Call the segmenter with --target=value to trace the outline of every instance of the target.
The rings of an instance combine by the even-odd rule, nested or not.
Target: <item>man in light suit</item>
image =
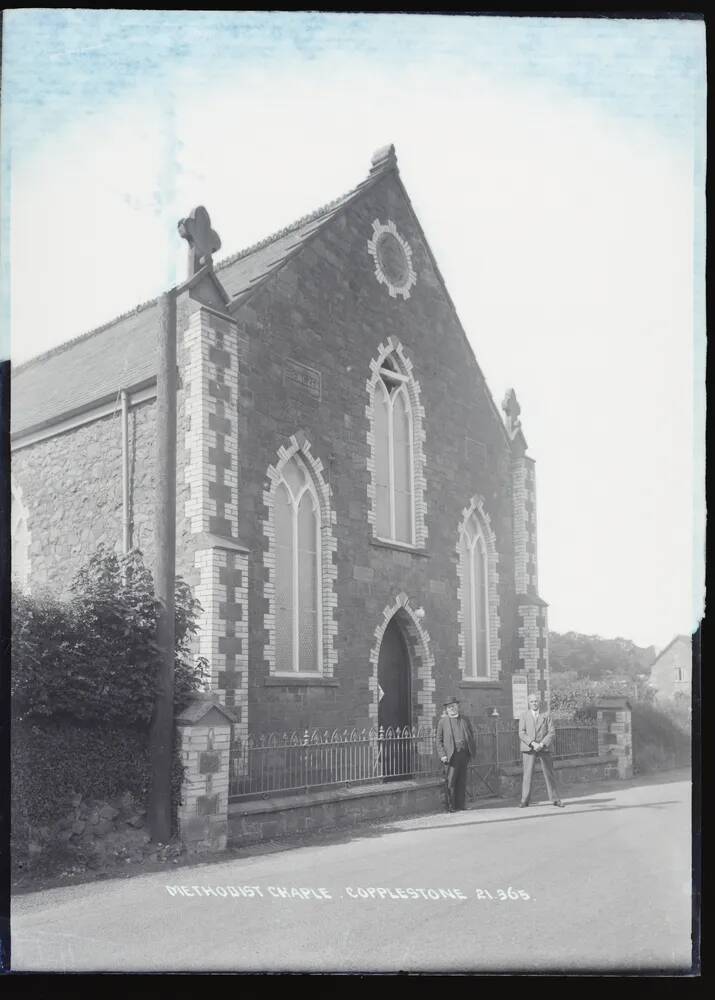
[[[447,810],[451,812],[465,810],[466,783],[468,760],[476,756],[476,740],[470,720],[465,716],[460,716],[458,699],[452,696],[444,704],[446,714],[440,718],[437,729],[436,743],[441,762],[447,765],[446,782]]]
[[[528,699],[529,710],[521,714],[519,728],[520,747],[522,753],[523,777],[520,807],[527,807],[529,803],[533,773],[537,759],[541,762],[548,795],[554,806],[564,808],[558,793],[550,749],[557,734],[550,713],[539,711],[540,699],[537,694],[531,694]]]

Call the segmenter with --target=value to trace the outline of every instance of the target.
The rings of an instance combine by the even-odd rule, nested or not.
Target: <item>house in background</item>
[[[392,145],[375,153],[369,174],[355,189],[269,238],[215,265],[217,288],[213,304],[180,298],[177,321],[177,571],[190,583],[203,608],[196,652],[210,661],[212,687],[237,716],[238,735],[319,728],[435,725],[445,696],[457,691],[466,714],[483,719],[494,707],[511,717],[513,674],[549,699],[546,605],[538,593],[534,461],[528,455],[515,394],[509,390],[499,411],[485,382],[402,181]],[[117,550],[140,548],[151,567],[155,557],[153,532],[158,304],[156,299],[19,367],[13,373],[12,420],[13,563],[19,584],[62,594],[99,542]]]
[[[654,689],[656,700],[663,701],[672,699],[677,695],[682,695],[690,701],[692,693],[692,641],[690,636],[684,635],[678,635],[662,650],[653,663],[649,680],[649,686]]]

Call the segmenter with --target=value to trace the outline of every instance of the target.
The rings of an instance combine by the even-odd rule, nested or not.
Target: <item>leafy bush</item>
[[[633,682],[621,679],[595,680],[577,677],[572,673],[551,676],[551,711],[556,718],[567,716],[577,721],[593,721],[596,717],[596,706],[600,697],[616,695],[628,697],[632,708],[631,718],[634,768],[640,773],[648,773],[686,765],[690,759],[690,714],[688,705],[676,702],[653,704],[653,691],[647,687],[641,688],[639,700],[633,698]]]
[[[635,701],[632,706],[632,727],[634,768],[641,774],[686,765],[690,763],[691,741],[689,726],[682,726],[660,706],[650,705]]]
[[[76,576],[69,602],[61,602],[49,597],[34,598],[20,593],[13,593],[12,670],[12,693],[14,714],[19,719],[59,718],[144,727],[150,723],[159,658],[155,640],[158,608],[151,575],[138,550],[121,557],[101,546]],[[205,662],[190,660],[190,638],[197,630],[197,618],[200,607],[185,582],[177,578],[175,594],[176,618],[175,703],[179,710],[202,680]]]
[[[597,701],[602,697],[618,695],[627,697],[633,702],[634,685],[631,681],[620,678],[612,678],[597,680],[586,678],[579,678],[573,673],[552,675],[550,683],[550,705],[552,713],[556,716],[568,716],[580,721],[587,721],[595,718]],[[652,691],[644,687],[639,693],[639,700],[652,700]]]
[[[659,699],[656,706],[669,717],[678,727],[684,731],[690,732],[691,728],[691,698],[677,692],[673,699],[665,701]]]
[[[22,820],[35,824],[48,823],[68,811],[72,794],[79,793],[86,799],[108,799],[129,790],[139,802],[144,799],[149,785],[150,769],[147,732],[115,726],[104,727],[67,725],[63,723],[43,721],[40,725],[27,723],[13,726],[12,759],[13,825]]]
[[[17,592],[13,594],[11,689],[13,698],[12,780],[13,826],[18,848],[31,825],[50,822],[66,811],[71,794],[79,792],[85,798],[106,799],[129,790],[140,802],[146,797],[150,775],[149,732],[159,660],[155,637],[159,606],[154,596],[152,578],[138,550],[121,557],[101,546],[75,577],[70,600],[63,603],[49,596],[33,597]],[[185,582],[177,578],[175,592],[175,709],[179,711],[204,678],[205,660],[191,661],[190,645],[200,607]],[[175,748],[172,770],[172,798],[176,808],[184,770]]]

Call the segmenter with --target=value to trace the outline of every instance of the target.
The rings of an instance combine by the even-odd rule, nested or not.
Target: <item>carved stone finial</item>
[[[515,391],[512,387],[507,392],[502,402],[501,407],[505,414],[506,422],[506,427],[510,437],[513,439],[521,428],[521,422],[519,418],[521,409],[517,399]]]
[[[397,162],[394,144],[390,144],[376,150],[371,159],[371,174],[390,166],[396,166]]]
[[[216,231],[211,228],[211,222],[209,214],[204,206],[198,206],[185,218],[180,220],[178,224],[179,234],[189,243],[189,274],[192,275],[198,271],[202,265],[211,262],[211,255],[219,250],[221,246],[221,241]]]

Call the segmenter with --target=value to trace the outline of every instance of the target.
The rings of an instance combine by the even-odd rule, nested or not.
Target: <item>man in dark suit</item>
[[[469,759],[476,756],[476,740],[472,726],[468,718],[459,715],[459,702],[456,697],[452,697],[444,703],[446,714],[439,719],[436,740],[438,753],[443,764],[447,765],[446,785],[447,789],[447,807],[449,812],[465,809],[465,800],[467,767]]]
[[[563,807],[558,792],[550,749],[557,734],[550,713],[540,711],[540,697],[536,694],[531,694],[528,699],[529,708],[521,715],[519,727],[520,748],[522,753],[523,773],[522,789],[520,807],[529,806],[533,773],[536,761],[540,760],[548,795],[554,806]]]

